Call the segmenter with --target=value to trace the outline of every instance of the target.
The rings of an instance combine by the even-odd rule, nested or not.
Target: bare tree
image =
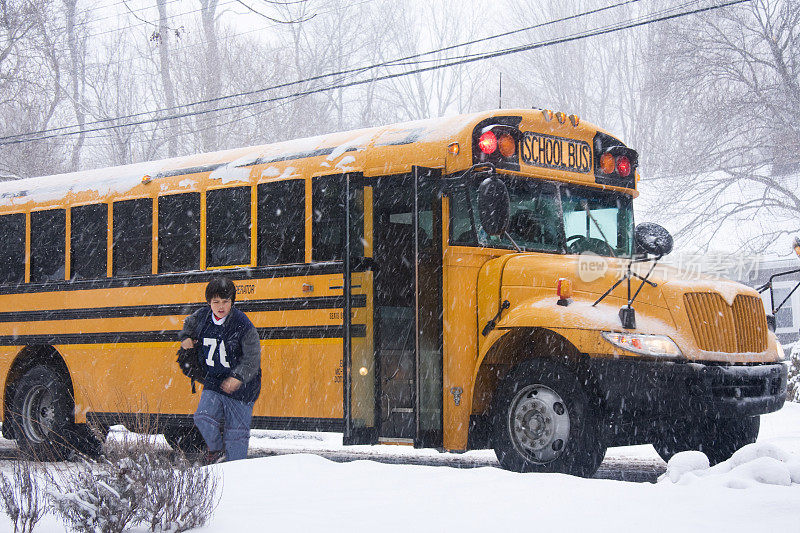
[[[346,1],[336,0],[326,4],[318,4],[324,7],[324,11],[317,14],[315,5],[309,2],[287,3],[275,8],[283,19],[302,21],[279,28],[285,36],[284,47],[287,51],[288,63],[287,81],[307,79],[326,74],[340,72],[362,64],[368,56],[368,47],[376,43],[375,34],[365,33],[365,12],[357,6],[349,6]],[[348,122],[346,97],[355,95],[355,91],[338,90],[305,96],[290,103],[299,117],[313,117],[312,121],[297,121],[291,128],[297,136],[311,135],[344,128]],[[290,94],[325,88],[327,86],[343,82],[353,78],[344,75],[307,81],[289,86],[283,91]]]
[[[72,149],[71,162],[72,170],[79,170],[81,162],[81,152],[86,136],[84,131],[86,114],[84,96],[85,72],[85,41],[79,34],[79,27],[77,17],[77,0],[63,0],[65,11],[65,18],[68,48],[69,52],[69,65],[68,70],[71,87],[71,99],[75,117],[78,123],[79,133]]]
[[[663,112],[674,104],[674,99],[660,81],[665,61],[660,49],[663,38],[660,26],[646,26],[538,48],[516,55],[503,57],[495,63],[504,73],[504,83],[508,88],[507,103],[521,107],[539,107],[577,115],[612,133],[640,153],[640,168],[644,176],[657,171],[664,165],[662,144],[669,141],[673,129],[671,122],[675,115]],[[545,44],[553,40],[607,27],[610,21],[632,20],[655,9],[659,3],[644,6],[630,5],[607,9],[608,3],[594,0],[548,1],[542,2],[529,0],[511,5],[512,11],[532,29],[514,35],[516,44]],[[599,9],[603,10],[587,15],[582,15]]]
[[[681,145],[675,147],[673,154],[678,154],[671,174],[662,179],[671,186],[673,209],[666,212],[666,216],[683,216],[676,236],[696,240],[704,247],[709,247],[715,238],[727,238],[730,245],[755,254],[766,251],[777,241],[776,251],[789,250],[788,237],[800,231],[800,151],[800,65],[800,2],[781,0],[759,0],[698,17],[691,25],[676,24],[669,27],[670,38],[665,41],[663,51],[668,58],[669,87],[685,104],[673,112],[682,117]]]
[[[381,96],[386,105],[395,110],[395,120],[409,120],[440,116],[450,113],[463,113],[479,108],[496,107],[496,92],[487,91],[488,79],[491,75],[484,65],[465,64],[405,76],[386,81]],[[395,16],[389,23],[383,22],[384,37],[391,45],[382,50],[383,59],[393,59],[404,56],[414,56],[468,41],[474,37],[484,25],[482,14],[475,11],[473,4],[464,5],[457,0],[440,0],[414,7],[397,6]],[[419,56],[397,67],[403,70],[410,70],[416,67],[440,66],[469,53],[470,47],[461,47],[456,49]]]
[[[84,150],[89,158],[88,163],[94,163],[98,166],[119,165],[156,158],[168,138],[173,137],[163,123],[149,124],[128,124],[129,120],[116,118],[134,115],[149,103],[154,106],[161,101],[156,81],[156,73],[146,69],[148,65],[130,42],[130,38],[121,32],[103,45],[97,44],[95,53],[98,57],[97,61],[88,65],[86,79],[87,94],[86,113],[103,125],[114,126],[101,134],[90,135]],[[144,41],[146,36],[144,31],[139,40]]]
[[[56,10],[52,0],[35,1],[29,0],[0,0],[0,81],[0,136],[12,136],[47,129],[51,124],[64,97],[61,87],[61,66],[63,58],[59,52],[61,24],[54,20]],[[0,174],[9,177],[26,177],[61,171],[63,161],[61,148],[64,139],[52,138],[40,141],[0,145]]]
[[[202,27],[205,44],[202,74],[203,100],[215,99],[221,95],[220,64],[217,30],[217,14],[218,0],[199,0],[201,5],[201,17]],[[211,151],[218,149],[217,132],[214,124],[215,114],[211,112],[206,119],[210,124],[205,125],[201,135],[203,151]],[[208,109],[214,109],[217,104],[213,102],[206,105]]]
[[[154,35],[154,40],[158,43],[159,53],[159,71],[163,87],[164,99],[167,108],[174,109],[175,105],[175,91],[172,79],[170,60],[170,45],[172,30],[167,24],[167,15],[166,4],[167,0],[157,0],[157,4],[159,15],[158,31]],[[176,119],[169,122],[167,135],[168,149],[169,158],[177,156],[177,130]]]

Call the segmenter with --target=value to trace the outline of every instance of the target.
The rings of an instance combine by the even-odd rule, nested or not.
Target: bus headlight
[[[778,355],[778,361],[783,362],[787,361],[786,353],[781,343],[776,339],[776,344]]]
[[[642,355],[662,357],[678,357],[683,355],[678,347],[668,336],[662,335],[633,334],[614,332],[602,332],[603,337],[614,346],[627,351]]]

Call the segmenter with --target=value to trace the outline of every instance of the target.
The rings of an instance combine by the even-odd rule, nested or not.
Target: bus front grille
[[[687,293],[683,297],[696,342],[702,350],[729,353],[740,352],[763,352],[767,345],[767,329],[766,318],[761,300],[756,297],[738,294],[731,307],[719,293]]]

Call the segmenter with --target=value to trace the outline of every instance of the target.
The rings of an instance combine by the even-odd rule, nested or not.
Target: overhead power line
[[[70,128],[59,128],[20,135],[0,137],[0,145],[5,145],[36,141],[56,137],[74,135],[177,119],[248,107],[268,103],[377,82],[409,75],[422,73],[474,62],[576,41],[592,37],[614,33],[625,30],[732,6],[750,1],[751,0],[731,0],[726,2],[684,11],[656,16],[645,16],[633,21],[625,21],[586,31],[520,46],[455,58],[444,59],[442,64],[417,68],[397,73],[392,73],[344,83],[337,83],[323,87],[242,103],[139,120],[122,124],[113,124],[70,132],[50,133]],[[332,76],[367,70],[386,65],[386,63],[323,75],[278,85],[272,87],[190,104],[181,107],[189,107],[281,88],[317,80]],[[164,111],[158,111],[108,119],[97,123],[110,122]],[[430,54],[426,53],[408,57],[417,57]],[[399,59],[388,62],[390,66]]]
[[[382,67],[405,66],[424,63],[425,61],[411,62],[415,59],[504,37],[592,15],[641,1],[642,0],[625,0],[608,6],[594,9],[498,34],[419,53],[375,64],[322,74],[254,90],[241,92],[160,109],[130,114],[84,123],[84,127],[124,120],[182,109],[195,106],[206,105],[232,99],[253,95],[317,81],[328,78],[361,73]],[[0,137],[0,142],[32,135],[38,135],[57,132],[72,129],[79,126],[71,125],[4,137]],[[677,8],[701,1],[693,0]],[[458,56],[455,58],[464,58],[468,56]],[[221,111],[227,108],[216,108]],[[117,125],[114,127],[122,127],[125,125]]]

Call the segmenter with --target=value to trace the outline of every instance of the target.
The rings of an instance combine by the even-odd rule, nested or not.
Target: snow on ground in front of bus
[[[557,474],[518,474],[491,467],[464,469],[441,466],[393,465],[369,461],[338,463],[311,454],[291,454],[220,465],[225,485],[223,498],[211,523],[202,532],[229,532],[252,529],[255,523],[263,530],[290,531],[499,531],[524,528],[537,530],[635,532],[719,531],[740,532],[794,530],[800,522],[800,476],[800,433],[800,404],[789,404],[780,411],[763,417],[759,443],[742,449],[732,459],[709,469],[690,452],[676,456],[657,484],[578,478]],[[271,438],[255,438],[257,447],[334,449],[341,446],[341,438],[325,433],[309,440],[294,432],[270,432]],[[612,448],[607,456],[617,460],[658,459],[651,446]],[[430,455],[438,452],[394,447],[397,455]]]
[[[489,458],[490,451],[448,454],[397,446],[342,447],[340,435],[291,432],[254,431],[250,453],[277,451],[295,452],[214,466],[224,478],[220,503],[209,525],[195,531],[202,533],[237,533],[256,530],[284,531],[498,531],[523,528],[620,532],[795,531],[800,520],[800,450],[800,404],[787,404],[781,411],[762,417],[762,428],[758,443],[742,449],[729,461],[708,469],[700,455],[690,452],[675,456],[657,483],[636,483],[603,479],[584,479],[558,474],[516,474],[491,466],[476,468],[387,464],[366,460],[335,462],[307,452],[360,450],[405,457],[451,457],[454,465],[465,457]],[[651,446],[611,448],[606,458],[615,462],[660,461]],[[63,532],[63,526],[52,516],[46,516],[36,531],[44,533]],[[0,517],[0,531],[10,531],[10,523],[4,515]],[[8,472],[7,462],[1,471]]]

